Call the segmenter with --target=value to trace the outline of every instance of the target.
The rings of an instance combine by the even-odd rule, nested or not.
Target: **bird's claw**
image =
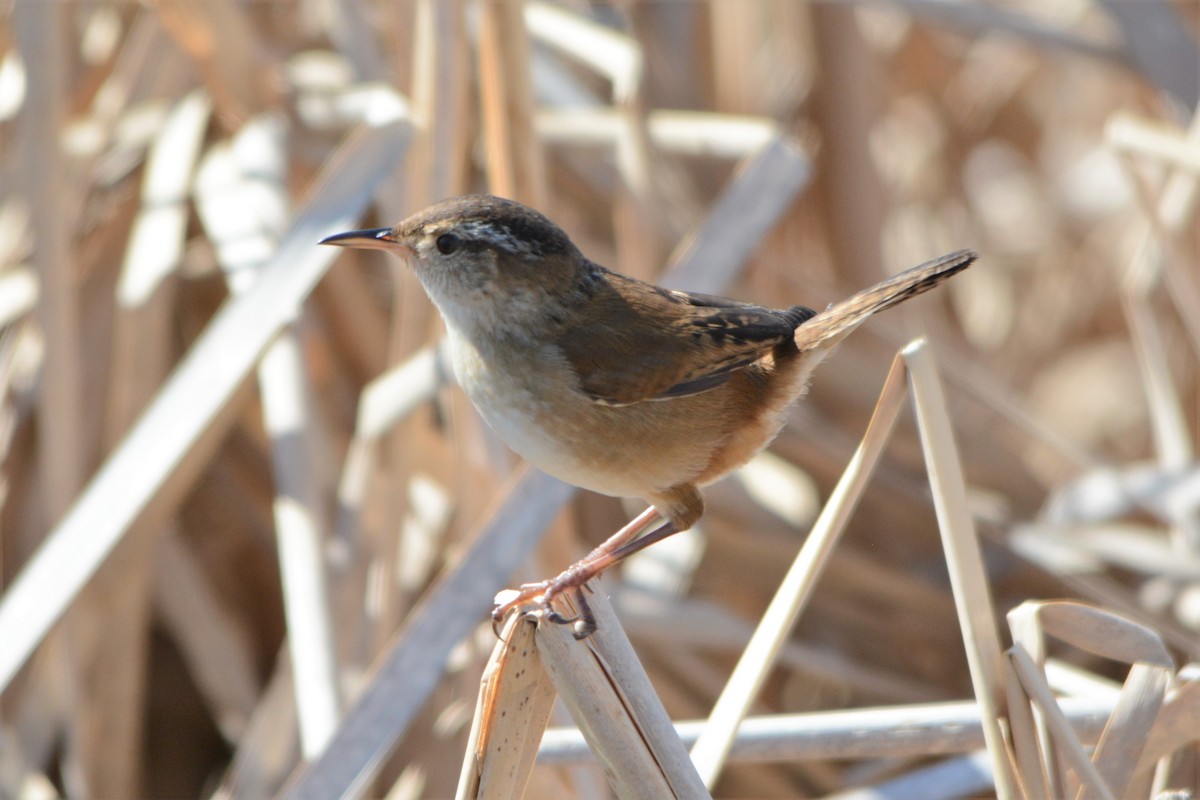
[[[556,624],[574,624],[573,636],[578,640],[584,639],[596,630],[596,622],[581,589],[587,588],[586,583],[578,585],[568,571],[554,579],[522,585],[518,591],[508,590],[497,595],[495,607],[492,612],[493,629],[499,638],[499,627],[511,612],[530,605],[533,611],[540,611],[544,619]],[[579,612],[574,616],[567,617],[553,607],[553,601],[564,594],[570,596]]]

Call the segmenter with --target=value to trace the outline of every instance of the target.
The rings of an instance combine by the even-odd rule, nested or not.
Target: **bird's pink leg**
[[[498,604],[492,614],[493,621],[498,624],[512,611],[527,604],[534,604],[544,611],[547,619],[562,624],[580,621],[575,637],[584,638],[595,630],[595,622],[580,591],[589,580],[633,553],[676,532],[675,526],[668,521],[641,538],[636,538],[662,516],[654,507],[650,507],[579,561],[552,579],[522,585],[515,595]],[[551,603],[555,597],[568,592],[575,596],[580,612],[578,617],[566,618],[551,608]]]

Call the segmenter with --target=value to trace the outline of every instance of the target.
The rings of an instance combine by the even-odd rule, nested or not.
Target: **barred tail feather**
[[[973,250],[961,250],[938,258],[907,270],[819,313],[796,328],[795,343],[801,351],[832,347],[872,314],[884,310],[933,288],[951,276],[965,269],[978,257]]]

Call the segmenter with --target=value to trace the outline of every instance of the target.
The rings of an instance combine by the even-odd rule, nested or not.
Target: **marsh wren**
[[[699,489],[740,467],[772,441],[782,426],[787,407],[802,394],[813,369],[837,342],[872,314],[925,291],[971,264],[976,254],[962,250],[908,270],[820,313],[798,306],[778,311],[719,297],[669,290],[613,272],[587,259],[562,230],[542,214],[513,201],[483,195],[455,198],[433,206],[389,228],[354,231],[326,237],[321,244],[387,250],[407,260],[446,323],[456,379],[488,424],[514,451],[556,478],[603,494],[644,499],[651,507],[558,577],[522,587],[493,610],[495,622],[521,606],[536,604],[552,622],[575,623],[575,638],[584,638],[596,628],[582,590],[588,580],[636,551],[692,526],[705,510]],[[552,600],[566,592],[574,598],[579,616],[568,619],[552,608]]]

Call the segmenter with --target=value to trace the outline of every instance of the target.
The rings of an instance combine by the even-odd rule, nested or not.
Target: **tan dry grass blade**
[[[543,532],[570,497],[575,489],[532,469],[521,472],[463,558],[427,592],[376,666],[371,679],[347,712],[324,753],[297,774],[285,792],[285,797],[319,799],[353,796],[361,792],[393,745],[406,731],[442,675],[449,652],[476,625],[498,590],[534,547]]]
[[[979,706],[973,702],[951,702],[747,717],[742,721],[727,760],[732,764],[833,759],[880,759],[965,754],[984,747],[983,730]],[[1064,698],[1060,705],[1080,741],[1091,744],[1099,740],[1115,702],[1115,696]],[[578,728],[552,728],[547,730],[538,753],[539,766],[592,764],[594,758]],[[692,745],[704,731],[708,720],[690,720],[675,722],[676,732],[685,745]]]
[[[740,725],[761,688],[796,620],[815,587],[820,575],[880,457],[903,404],[906,372],[902,360],[897,355],[881,390],[872,418],[860,444],[774,597],[710,714],[709,723],[690,753],[708,788],[715,786]]]
[[[57,4],[23,3],[14,8],[13,19],[17,40],[40,55],[37,69],[28,70],[26,101],[20,133],[22,148],[20,190],[30,207],[32,235],[37,244],[34,259],[40,289],[35,314],[45,345],[38,397],[40,424],[37,428],[43,524],[56,524],[67,509],[82,480],[84,443],[82,374],[83,358],[80,338],[79,287],[75,278],[74,254],[62,232],[61,197],[67,182],[66,160],[57,145],[60,130],[66,118],[68,49],[66,45],[67,6]],[[0,688],[6,683],[0,668]]]
[[[1139,792],[1132,792],[1140,780],[1136,772],[1139,759],[1158,716],[1168,687],[1172,681],[1172,669],[1139,662],[1132,665],[1117,705],[1103,734],[1092,753],[1093,762],[1097,764],[1101,774],[1116,796],[1149,797],[1149,774],[1142,776],[1141,782],[1145,784]],[[1088,797],[1087,793],[1081,793],[1082,798]]]
[[[275,493],[273,511],[297,707],[302,755],[312,758],[323,749],[338,720],[341,704],[323,551],[326,524],[313,431],[317,428],[312,412],[311,381],[293,325],[287,325],[263,355],[257,370],[264,426],[270,439]],[[199,212],[216,250],[231,293],[237,296],[250,289],[260,273],[255,243],[266,253],[278,246],[277,235],[287,212],[285,131],[278,115],[261,114],[247,122],[226,146],[218,145],[205,158],[197,188]],[[204,180],[215,173],[217,180]]]
[[[662,280],[664,286],[702,292],[720,292],[766,234],[773,228],[797,194],[808,183],[811,173],[811,163],[796,140],[782,136],[746,157],[710,211],[703,226],[681,242],[671,257],[674,267]]]
[[[1058,754],[1093,794],[1105,800],[1113,800],[1113,796],[1080,743],[1074,738],[1066,721],[1032,659],[1023,647],[1014,647],[1006,652],[1006,676],[1010,682],[1018,684],[1024,693],[1040,712],[1039,722],[1043,725],[1049,739],[1059,745]],[[1038,785],[1030,779],[1041,766],[1023,760],[1019,764],[1026,789]],[[1054,782],[1045,787],[1047,797],[1067,796],[1065,787],[1055,787]],[[1013,737],[1029,736],[1031,731],[1018,729],[1014,724]]]
[[[169,277],[181,267],[185,250],[189,192],[193,173],[211,113],[211,104],[206,94],[197,90],[187,95],[171,110],[147,155],[147,164],[142,186],[141,207],[131,230],[116,290],[118,313],[114,321],[114,371],[105,435],[107,441],[116,441],[126,430],[153,391],[157,389],[168,366],[165,344],[170,315]],[[147,354],[145,338],[159,352]]]
[[[1028,628],[1014,624],[1014,638],[1017,630],[1035,632],[1042,637],[1053,636],[1073,645],[1110,659],[1130,663],[1144,662],[1168,669],[1173,669],[1173,662],[1159,635],[1148,628],[1106,611],[1075,602],[1055,601],[1051,602],[1028,602],[1009,613],[1010,619],[1020,619],[1027,615],[1031,617],[1034,624]]]
[[[211,800],[236,800],[240,798],[258,798],[273,797],[281,787],[291,767],[299,757],[298,726],[289,663],[285,654],[279,654],[279,665],[272,679],[262,690],[244,734],[238,738],[238,746],[218,788],[211,794]]]
[[[626,590],[620,597],[617,606],[626,630],[634,641],[649,640],[661,649],[701,648],[733,658],[740,654],[751,639],[758,620],[751,621],[733,613],[723,606],[697,599],[664,599],[634,590]],[[887,668],[870,666],[816,644],[799,642],[792,636],[781,649],[776,663],[779,668],[799,671],[825,682],[846,684],[867,698],[888,698],[888,702],[907,703],[931,702],[932,693],[921,682]],[[721,674],[713,684],[715,695],[726,682],[727,674]]]
[[[36,307],[39,290],[38,279],[30,267],[22,265],[5,270],[0,276],[0,329],[7,328]],[[5,234],[0,231],[0,237]]]
[[[1129,113],[1125,112],[1114,115],[1105,127],[1105,137],[1109,145],[1121,152],[1161,161],[1167,166],[1178,167],[1193,172],[1200,172],[1200,150],[1176,128],[1168,127],[1156,122],[1140,119]]]
[[[1125,797],[1136,776],[1136,769],[1164,699],[1175,666],[1160,637],[1150,629],[1106,611],[1073,602],[1026,602],[1008,614],[1015,642],[1011,657],[1022,692],[1034,702],[1041,716],[1037,737],[1041,740],[1045,770],[1050,778],[1049,790],[1052,795],[1068,791],[1066,776],[1059,774],[1056,760],[1060,751],[1085,783],[1086,796]],[[1037,664],[1045,650],[1045,639],[1051,636],[1088,652],[1132,665],[1105,730],[1089,761],[1080,744],[1061,727],[1061,711],[1045,707],[1054,700]],[[1096,767],[1083,766],[1081,759]]]
[[[587,597],[599,629],[582,642],[575,640],[569,626],[539,623],[535,639],[544,666],[605,773],[616,796],[623,798],[699,798],[709,796],[604,593],[604,581],[593,581],[595,592]]]
[[[658,149],[676,154],[702,157],[739,159],[763,148],[781,136],[779,124],[769,118],[711,113],[707,111],[651,111],[647,116],[647,125],[651,143]],[[610,108],[561,110],[550,109],[539,111],[537,119],[538,134],[547,144],[615,146],[624,123],[621,114]]]
[[[934,763],[874,785],[845,791],[826,796],[824,800],[936,800],[960,800],[992,797],[993,779],[990,768],[990,757],[985,750],[970,755]]]
[[[412,100],[415,113],[424,122],[414,147],[410,193],[413,208],[419,208],[440,199],[462,193],[466,185],[466,154],[471,146],[468,140],[470,128],[466,121],[471,96],[469,43],[467,37],[464,4],[461,0],[420,0],[416,7],[413,58],[413,75]]]
[[[995,615],[978,541],[967,505],[965,481],[944,398],[932,355],[923,341],[905,347],[903,355],[908,366],[916,414],[949,574],[976,697],[981,706],[985,737],[992,761],[997,793],[1001,798],[1015,797],[1016,791],[999,720],[1005,716],[1006,697]]]
[[[333,526],[335,539],[342,542],[354,542],[358,539],[370,478],[378,468],[381,438],[420,406],[430,401],[451,376],[444,352],[446,344],[444,339],[441,344],[424,348],[370,382],[363,390],[359,398],[355,432],[349,443],[338,481],[337,492],[338,510]]]
[[[577,60],[612,83],[615,103],[619,105],[625,103],[631,94],[636,91],[641,80],[642,58],[637,42],[629,36],[581,15],[547,3],[534,1],[524,4],[524,19],[530,35],[535,37],[569,58]]]
[[[1188,432],[1187,416],[1181,405],[1181,395],[1172,375],[1158,312],[1154,309],[1146,295],[1140,291],[1134,291],[1127,296],[1125,306],[1134,338],[1135,351],[1141,368],[1146,399],[1154,429],[1158,461],[1165,470],[1183,469],[1191,463],[1193,455]]]
[[[168,531],[153,553],[156,566],[154,592],[158,611],[188,662],[193,678],[210,708],[218,728],[229,741],[236,741],[243,735],[260,699],[260,683],[253,660],[253,643],[247,640],[246,632],[220,603],[219,595],[193,554],[174,532]]]
[[[298,216],[254,289],[224,307],[139,420],[8,589],[0,605],[0,688],[4,687],[128,529],[151,508],[158,515],[170,510],[216,443],[215,438],[230,421],[229,403],[281,326],[295,317],[299,305],[336,254],[312,245],[326,231],[347,226],[369,200],[372,191],[404,149],[408,124],[398,122],[363,131],[348,141],[310,191],[310,200]]]
[[[544,159],[534,127],[534,106],[532,80],[530,69],[530,42],[524,18],[524,0],[486,0],[479,5],[478,63],[489,188],[495,194],[515,199],[537,208],[545,208],[546,182]]]
[[[137,308],[147,302],[149,297],[182,262],[186,238],[187,202],[192,176],[211,114],[211,102],[204,92],[196,90],[183,97],[168,114],[147,155],[147,163],[141,190],[141,206],[129,238],[117,291],[117,300],[122,307]]]
[[[358,534],[368,480],[377,467],[380,439],[421,405],[430,401],[451,375],[444,353],[445,345],[444,339],[442,344],[421,349],[404,361],[375,378],[361,392],[358,404],[355,432],[348,446],[337,487],[338,513],[334,525],[335,537],[342,541],[352,541]]]
[[[256,28],[247,17],[247,9],[230,0],[155,0],[153,4],[163,24],[179,46],[189,54],[200,71],[222,117],[234,127],[264,109],[277,107],[277,86],[271,79],[272,70],[266,69],[267,54],[271,52],[256,36]]]
[[[1151,190],[1128,161],[1122,161],[1127,176],[1138,191],[1145,217],[1134,257],[1126,271],[1123,284],[1125,309],[1130,325],[1154,432],[1159,463],[1167,470],[1183,469],[1192,462],[1194,455],[1180,393],[1175,385],[1158,313],[1151,303],[1152,293],[1166,277],[1168,285],[1181,299],[1178,303],[1186,324],[1196,338],[1200,320],[1195,312],[1199,304],[1193,279],[1180,276],[1178,268],[1170,268],[1181,256],[1175,241],[1185,233],[1200,193],[1200,176],[1184,171],[1173,171],[1159,192]],[[1194,150],[1200,141],[1200,114],[1196,114],[1187,141]],[[1200,348],[1200,339],[1192,343]]]
[[[1044,731],[1044,717],[1035,714],[1022,692],[1017,667],[1009,660],[1005,661],[1005,685],[1008,703],[1008,732],[1011,743],[1013,765],[1016,779],[1020,782],[1022,796],[1028,800],[1047,800],[1050,796],[1049,786],[1055,783],[1052,771],[1047,768],[1048,761],[1038,747],[1047,742],[1047,737],[1037,735],[1039,730]]]
[[[432,399],[451,374],[444,341],[441,345],[421,349],[406,360],[371,381],[363,390],[359,401],[355,435],[357,439],[370,440],[381,436],[405,418],[420,405]]]
[[[311,379],[305,369],[295,331],[289,328],[271,345],[260,364],[258,372],[262,397],[264,422],[272,441],[272,458],[276,483],[273,507],[288,633],[288,648],[292,661],[303,755],[312,758],[324,748],[340,717],[342,699],[335,656],[330,592],[327,585],[324,547],[329,534],[313,437]]]
[[[620,179],[616,190],[615,219],[618,268],[635,275],[661,260],[661,200],[658,196],[658,185],[653,179],[655,161],[647,126],[647,111],[644,93],[644,60],[641,47],[635,39],[577,14],[558,9],[545,3],[533,2],[525,6],[525,21],[531,35],[536,36],[569,58],[576,60],[608,79],[612,87],[612,107],[618,118],[615,140],[615,162]]]
[[[535,644],[535,627],[533,621],[514,613],[506,622],[482,676],[480,691],[457,792],[457,800],[505,800],[522,796],[538,751],[539,741],[549,719],[556,693],[549,675],[543,666]]]
[[[913,13],[914,17],[921,17],[949,27],[979,34],[983,36],[1009,34],[1054,52],[1064,52],[1109,61],[1121,61],[1126,57],[1122,49],[1094,35],[1084,35],[1060,24],[1050,24],[1039,19],[1035,15],[995,5],[965,4],[952,0],[898,0],[897,5]]]
[[[1120,163],[1127,179],[1133,186],[1145,217],[1134,259],[1127,270],[1126,287],[1130,294],[1145,296],[1162,277],[1169,289],[1168,298],[1178,309],[1195,351],[1200,352],[1200,290],[1192,270],[1185,267],[1195,259],[1184,247],[1188,223],[1192,221],[1200,182],[1200,176],[1181,168],[1172,171],[1160,187],[1153,185],[1147,176],[1132,164],[1133,156],[1157,158],[1163,162],[1159,166],[1170,169],[1176,162],[1176,150],[1195,157],[1200,150],[1200,113],[1194,115],[1188,131],[1170,137],[1175,144],[1172,153],[1163,153],[1158,143],[1162,135],[1144,121],[1131,119],[1127,114],[1116,114],[1110,119],[1105,131],[1106,142],[1121,155]]]
[[[1156,762],[1162,761],[1179,749],[1189,745],[1195,745],[1200,739],[1200,690],[1200,676],[1193,665],[1179,673],[1182,685],[1168,693],[1167,699],[1160,710],[1149,738],[1142,751],[1141,760],[1135,773],[1139,776],[1152,774]]]
[[[172,305],[176,299],[176,272],[182,264],[185,246],[191,179],[211,110],[205,94],[198,91],[188,95],[166,114],[162,127],[150,145],[141,187],[140,205],[128,239],[115,292],[106,414],[99,422],[102,441],[109,446],[119,440],[163,382],[171,366]],[[129,796],[137,795],[137,753],[142,747],[142,718],[146,710],[147,671],[144,656],[151,636],[153,572],[166,566],[154,558],[155,545],[166,531],[134,528],[127,537],[132,542],[119,569],[111,570],[76,601],[79,609],[69,617],[73,644],[72,659],[81,664],[92,662],[94,674],[106,676],[87,687],[88,701],[81,706],[82,747],[85,754],[90,789],[98,795]],[[105,634],[89,643],[95,647],[88,653],[88,632],[102,628]],[[103,616],[82,610],[90,605]],[[252,705],[252,691],[246,701]]]

